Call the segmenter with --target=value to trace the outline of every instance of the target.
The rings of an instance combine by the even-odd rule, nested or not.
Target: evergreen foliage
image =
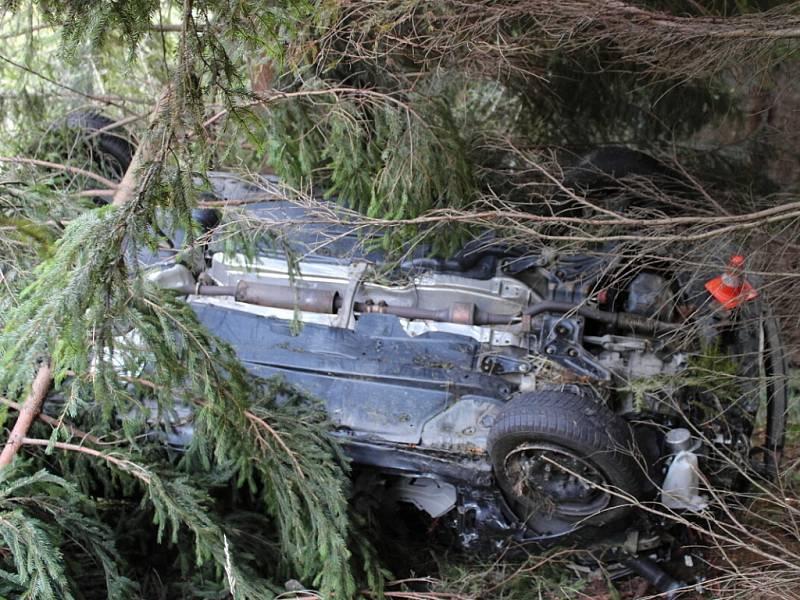
[[[284,386],[253,381],[237,361],[232,350],[211,338],[184,303],[148,284],[138,266],[139,252],[159,245],[163,219],[191,233],[190,207],[196,203],[192,167],[203,167],[203,96],[213,90],[225,98],[239,81],[223,43],[198,32],[212,27],[210,16],[219,5],[184,3],[184,33],[164,100],[142,143],[153,149],[140,168],[138,185],[124,205],[71,212],[69,224],[55,235],[25,224],[24,217],[36,204],[28,202],[3,214],[13,229],[2,240],[11,247],[23,236],[40,241],[43,254],[37,260],[8,261],[21,270],[14,283],[20,294],[5,295],[0,316],[0,389],[7,397],[22,398],[39,359],[48,357],[62,401],[57,418],[78,423],[96,437],[113,436],[114,450],[88,452],[114,473],[85,480],[86,492],[99,499],[130,496],[140,486],[141,511],[150,511],[156,538],[175,547],[186,570],[238,598],[271,598],[274,588],[257,573],[298,578],[328,597],[349,598],[357,593],[349,546],[345,461],[328,435],[324,417],[308,407],[300,409],[295,393]],[[17,567],[16,584],[30,587],[32,598],[78,598],[77,579],[59,568],[65,552],[63,522],[31,520],[11,511],[8,516],[10,532],[16,524],[22,533],[8,538]],[[74,51],[88,29],[94,44],[108,43],[111,33],[121,33],[132,49],[149,24],[157,3],[41,3],[40,8],[49,20],[63,25],[65,49]],[[250,497],[249,504],[271,517],[281,550],[281,560],[237,551],[237,535],[229,534],[213,510],[204,481],[227,481]],[[181,458],[174,457],[163,442],[142,433],[173,413],[177,400],[195,406],[193,444]],[[50,435],[50,448],[87,453],[71,442],[71,430],[59,426]],[[212,24],[235,35],[248,7],[240,6]],[[87,470],[86,461],[65,459],[52,467],[68,480]],[[108,576],[107,597],[118,597],[116,579]],[[113,559],[124,565],[123,553],[112,549]],[[43,198],[53,198],[47,187],[38,186]],[[98,526],[107,518],[98,504]],[[190,533],[194,543],[186,545],[183,532]],[[210,581],[204,565],[213,564]],[[275,27],[286,26],[277,14]]]
[[[535,14],[536,2],[528,10],[524,2],[473,3],[466,7],[460,3],[396,2],[368,3],[356,1],[336,3],[325,24],[318,16],[304,20],[293,42],[275,52],[282,77],[276,83],[290,98],[270,105],[261,115],[266,125],[266,155],[274,171],[297,187],[315,183],[348,206],[373,218],[410,219],[436,208],[464,209],[488,202],[536,203],[541,195],[541,180],[525,164],[525,155],[540,161],[550,148],[574,157],[600,144],[616,143],[670,151],[703,128],[735,113],[738,107],[726,80],[710,75],[697,76],[679,85],[624,55],[608,39],[585,45],[578,41],[562,49]],[[435,252],[442,255],[460,248],[471,233],[460,226],[451,226],[444,236],[440,225],[432,239]],[[421,232],[418,227],[405,226],[384,237],[385,247],[395,249]],[[319,90],[332,91],[320,97]]]
[[[78,492],[74,485],[43,470],[29,474],[26,467],[19,466],[0,472],[0,534],[9,552],[3,554],[3,567],[0,571],[0,594],[4,597],[56,599],[70,599],[78,597],[72,587],[72,581],[82,580],[87,589],[95,577],[102,579],[109,598],[131,598],[136,590],[134,584],[120,573],[121,563],[110,528],[97,519],[90,499]],[[82,556],[83,560],[76,559],[75,553]]]
[[[308,96],[295,101],[276,104],[269,112],[267,152],[272,166],[283,179],[297,186],[313,181],[323,182],[328,197],[337,196],[346,205],[371,217],[393,220],[410,219],[431,209],[448,207],[463,208],[469,206],[475,196],[472,169],[468,159],[466,145],[458,130],[449,103],[435,95],[422,92],[409,95],[402,102],[389,95],[370,98],[340,96],[332,90],[328,97]],[[314,92],[327,89],[325,81],[313,79],[303,83],[295,92]],[[451,249],[464,242],[463,238],[453,237],[438,250]],[[413,229],[399,232],[401,239],[407,239]],[[393,241],[392,235],[383,239],[390,248]]]
[[[229,348],[221,346],[202,329],[188,305],[169,297],[126,270],[124,240],[141,239],[144,226],[132,214],[132,208],[109,207],[86,213],[74,221],[59,241],[54,256],[40,265],[37,279],[21,295],[22,303],[8,313],[2,339],[2,386],[10,396],[22,393],[38,357],[49,353],[57,382],[64,382],[66,402],[61,415],[74,420],[88,397],[93,400],[98,419],[93,429],[114,430],[116,420],[124,419],[128,441],[135,446],[134,437],[141,432],[128,415],[140,405],[139,399],[120,383],[118,364],[145,360],[160,412],[171,410],[176,395],[199,406],[194,418],[195,440],[183,462],[208,470],[223,468],[238,485],[259,493],[264,510],[273,515],[293,572],[325,593],[349,598],[356,592],[348,561],[348,528],[343,461],[326,436],[324,423],[306,409],[302,415],[289,408],[279,409],[257,398],[274,399],[277,395],[251,382]],[[147,484],[146,495],[154,509],[160,537],[169,524],[174,542],[180,525],[194,532],[196,561],[212,559],[225,568],[222,532],[205,513],[201,494],[180,478],[169,480],[136,470],[137,478]],[[235,574],[238,598],[264,598],[263,585],[254,585],[244,571]],[[117,343],[122,332],[135,332],[135,339]],[[85,374],[65,383],[68,372]],[[86,339],[86,331],[94,332],[91,340]],[[16,365],[28,365],[30,369],[12,368]]]

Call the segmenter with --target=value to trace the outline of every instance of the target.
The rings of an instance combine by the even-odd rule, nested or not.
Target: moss
[[[638,413],[647,409],[647,399],[649,395],[656,394],[666,389],[679,390],[689,388],[697,392],[694,396],[708,394],[717,399],[721,406],[730,406],[736,404],[742,396],[742,391],[738,363],[716,345],[704,347],[699,353],[691,356],[685,368],[676,374],[660,374],[655,376],[631,380],[621,391],[631,393],[633,397],[633,406]],[[693,406],[705,412],[708,408],[707,404],[700,402],[692,402]]]

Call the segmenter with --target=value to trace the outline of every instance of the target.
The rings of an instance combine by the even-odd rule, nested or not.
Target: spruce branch
[[[1,54],[0,55],[0,60],[10,65],[15,68],[28,73],[59,88],[66,90],[71,93],[89,100],[117,108],[127,113],[136,114],[129,109],[116,98],[100,96],[88,94],[54,79],[34,69],[28,67]]]
[[[194,534],[196,558],[198,565],[211,558],[225,574],[227,582],[236,582],[236,588],[229,591],[235,600],[267,600],[274,597],[270,586],[260,577],[231,558],[234,554],[221,526],[208,509],[209,498],[192,485],[187,476],[163,477],[152,468],[118,452],[114,454],[75,444],[35,438],[24,438],[23,443],[30,446],[52,447],[69,452],[79,453],[103,460],[107,465],[133,477],[144,485],[148,500],[154,511],[154,520],[158,527],[159,541],[169,527],[171,542],[177,543],[179,530],[184,527]]]
[[[339,448],[328,438],[328,425],[318,411],[297,407],[286,409],[274,406],[275,391],[249,377],[232,350],[207,333],[190,306],[148,283],[139,266],[139,250],[145,245],[155,246],[160,240],[159,218],[165,215],[191,233],[190,211],[196,203],[193,175],[199,161],[188,144],[204,149],[202,94],[208,66],[214,64],[213,84],[230,106],[237,75],[224,46],[211,38],[205,6],[193,9],[191,0],[184,3],[177,65],[151,113],[150,124],[120,184],[114,188],[112,205],[72,218],[49,258],[40,264],[17,305],[11,308],[0,332],[0,385],[10,397],[26,387],[31,363],[46,354],[58,381],[69,372],[85,374],[67,382],[73,397],[90,398],[98,409],[86,412],[96,427],[116,427],[121,418],[131,451],[105,452],[86,444],[21,437],[23,444],[97,459],[147,492],[141,508],[154,511],[159,537],[166,531],[176,543],[179,530],[190,531],[196,542],[178,552],[216,567],[216,583],[236,581],[236,598],[269,598],[268,586],[247,567],[260,558],[236,553],[236,543],[226,545],[226,533],[208,509],[207,481],[191,475],[180,477],[166,460],[154,464],[136,459],[137,429],[146,419],[130,419],[132,413],[147,411],[141,398],[129,392],[129,383],[146,389],[147,399],[165,412],[173,410],[179,400],[203,399],[195,417],[196,436],[182,466],[196,458],[209,479],[233,473],[235,487],[248,487],[275,525],[286,562],[281,566],[321,589],[326,597],[349,599],[357,590],[350,563],[346,463]],[[102,34],[108,22],[134,21],[124,32],[130,40],[143,30],[139,16],[125,11],[147,12],[150,3],[103,3],[94,28]],[[54,7],[53,19],[69,16],[64,34],[68,43],[79,38],[78,20],[86,16],[89,4],[70,2]],[[146,362],[145,376],[127,383],[115,360]],[[404,122],[403,110],[394,105],[395,121]],[[236,16],[224,13],[220,21],[236,23]],[[135,344],[120,331],[136,334]],[[147,379],[155,386],[138,385]],[[194,22],[206,16],[206,25]]]
[[[341,86],[323,89],[303,89],[294,91],[268,90],[250,94],[256,98],[217,112],[203,122],[203,127],[209,127],[232,112],[269,104],[277,101],[307,98],[312,98],[316,96],[332,96],[343,99],[354,99],[363,98],[374,103],[387,102],[413,115],[413,109],[408,103],[393,95],[374,90]]]
[[[137,464],[126,458],[122,458],[109,453],[100,451],[96,449],[82,445],[36,438],[29,438],[25,437],[20,440],[20,445],[51,447],[74,452],[82,453],[93,457],[100,458],[131,475],[146,484],[150,484],[152,479],[150,474],[147,469]]]
[[[0,566],[0,581],[6,582],[2,593],[10,597],[38,600],[66,600],[75,597],[75,590],[87,591],[87,582],[96,578],[103,586],[106,597],[123,599],[138,597],[136,586],[122,574],[125,565],[115,544],[111,530],[96,519],[93,503],[72,484],[43,469],[29,475],[26,468],[15,466],[0,471],[0,535],[7,551],[0,554],[0,563],[13,564],[15,572],[11,573]],[[76,597],[86,597],[82,592]]]

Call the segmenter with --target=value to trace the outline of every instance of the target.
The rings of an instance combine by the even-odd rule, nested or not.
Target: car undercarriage
[[[775,322],[752,283],[744,277],[739,255],[725,268],[731,247],[723,244],[695,270],[677,269],[668,261],[641,262],[631,250],[609,244],[580,254],[502,245],[487,232],[449,259],[431,259],[423,246],[394,261],[352,229],[330,217],[331,203],[322,201],[316,209],[287,198],[274,178],[248,185],[228,174],[211,174],[216,198],[255,199],[246,207],[250,218],[280,234],[262,242],[254,255],[225,248],[212,238],[191,261],[172,261],[169,253],[147,257],[151,280],[184,296],[209,330],[233,347],[246,368],[259,378],[279,377],[322,405],[354,468],[354,493],[367,493],[385,507],[410,504],[453,532],[464,549],[496,551],[510,545],[603,544],[631,558],[662,546],[671,516],[702,514],[714,496],[743,489],[742,472],[769,477],[781,455],[786,410],[785,363]],[[168,434],[171,442],[180,446],[192,432],[186,423]],[[765,413],[766,426],[754,433],[759,408]],[[720,276],[732,294],[720,296]],[[276,200],[257,202],[267,189]]]

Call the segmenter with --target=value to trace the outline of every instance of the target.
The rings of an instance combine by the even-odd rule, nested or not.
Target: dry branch
[[[417,0],[399,6],[394,3],[367,3],[351,0],[345,4],[340,21],[323,38],[323,63],[336,57],[354,60],[383,60],[394,54],[409,56],[432,67],[444,63],[455,64],[495,76],[502,71],[519,71],[526,76],[547,72],[548,55],[602,47],[617,48],[623,59],[643,64],[651,71],[680,78],[687,78],[718,72],[746,58],[750,65],[757,59],[771,60],[771,53],[780,47],[792,53],[800,36],[800,3],[794,2],[767,11],[730,16],[681,16],[646,9],[618,0],[567,0],[560,2],[545,0],[481,0],[474,2],[445,0],[432,9],[428,3]]]
[[[49,362],[44,362],[40,367],[35,377],[29,394],[22,405],[18,417],[0,456],[0,469],[7,467],[12,461],[22,444],[33,421],[41,409],[42,404],[52,381],[52,374]]]
[[[37,419],[55,428],[63,426],[67,428],[71,434],[82,439],[98,444],[103,442],[95,436],[83,431],[72,425],[50,416],[43,413],[36,414]],[[20,412],[23,410],[23,406],[6,398],[0,397],[0,403]]]
[[[408,112],[412,112],[408,104],[390,94],[383,93],[373,90],[348,87],[337,87],[333,88],[301,90],[290,92],[275,90],[266,91],[255,94],[257,97],[244,103],[228,109],[222,109],[203,122],[203,127],[207,127],[215,123],[227,115],[232,110],[242,110],[256,106],[262,106],[277,101],[319,96],[339,99],[343,97],[354,97],[377,102],[381,101],[393,104]]]
[[[20,157],[4,157],[0,156],[0,162],[19,164],[26,164],[35,166],[39,166],[51,169],[60,170],[83,176],[91,179],[105,186],[110,190],[115,190],[119,187],[116,183],[100,175],[83,169],[68,165],[35,159]]]

